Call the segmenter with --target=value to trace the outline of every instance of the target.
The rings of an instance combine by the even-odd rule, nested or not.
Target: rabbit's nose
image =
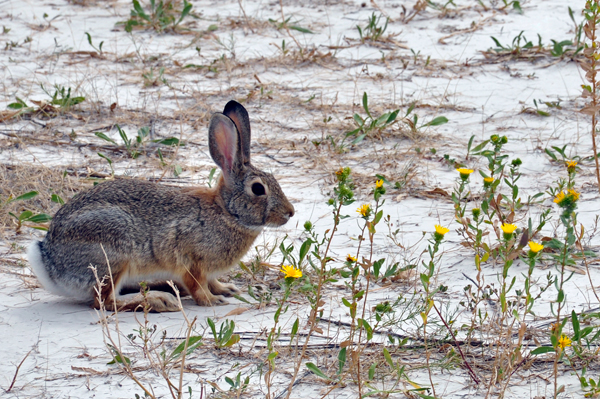
[[[294,216],[295,212],[295,210],[292,204],[291,203],[287,213],[288,218],[292,218]]]

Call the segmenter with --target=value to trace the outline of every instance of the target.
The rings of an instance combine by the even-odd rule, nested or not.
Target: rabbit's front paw
[[[196,293],[193,297],[196,302],[199,306],[214,306],[227,305],[229,302],[221,295],[213,295],[212,293],[202,290]]]

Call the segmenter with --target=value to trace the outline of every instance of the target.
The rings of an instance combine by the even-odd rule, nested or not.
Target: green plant
[[[49,222],[52,218],[51,216],[44,213],[35,214],[35,213],[29,210],[25,210],[18,214],[12,212],[8,212],[9,215],[14,218],[16,223],[15,231],[18,235],[21,231],[21,227],[27,222],[32,224],[26,226],[36,229],[46,231],[47,227],[42,224]],[[25,201],[36,197],[39,193],[36,191],[31,191],[13,198],[12,196],[3,201],[0,201],[0,208],[4,208],[8,204],[18,201]],[[57,195],[55,199],[62,201]],[[53,194],[54,199],[55,194]]]
[[[130,12],[130,18],[124,23],[126,32],[132,32],[133,28],[153,29],[158,32],[162,33],[167,31],[172,32],[176,32],[182,22],[191,12],[193,5],[186,0],[183,0],[183,8],[179,9],[176,5],[178,2],[171,0],[162,1],[149,0],[148,8],[144,9],[138,0],[132,0],[133,9]]]
[[[41,87],[46,94],[51,97],[50,103],[53,105],[57,105],[61,111],[66,112],[70,110],[73,106],[81,103],[85,101],[85,97],[81,96],[71,97],[71,88],[66,88],[62,86],[58,85],[54,85],[54,92],[52,95],[42,84]]]
[[[144,82],[144,87],[158,86],[161,84],[168,85],[168,82],[164,76],[165,67],[160,67],[157,74],[155,74],[155,70],[151,67],[149,72],[142,74]]]
[[[215,345],[218,348],[230,347],[239,342],[240,338],[239,334],[234,334],[235,326],[234,321],[230,320],[226,320],[221,323],[219,327],[219,331],[216,330],[216,326],[214,322],[211,318],[207,318],[206,320],[209,327],[212,333]]]
[[[93,44],[92,37],[88,32],[85,32],[86,37],[89,44],[98,54],[102,55],[103,53],[102,49],[104,42],[105,41],[101,41],[97,47]]]
[[[353,120],[357,128],[346,133],[342,142],[339,146],[342,151],[345,148],[344,143],[347,138],[354,137],[350,144],[355,145],[361,142],[367,137],[371,137],[380,138],[383,131],[398,122],[401,122],[411,130],[411,132],[416,132],[426,127],[443,125],[448,122],[447,118],[443,116],[436,117],[430,121],[422,124],[418,123],[418,116],[414,111],[416,104],[412,103],[409,107],[404,117],[398,118],[399,109],[385,113],[379,116],[374,116],[369,109],[368,96],[364,91],[362,98],[362,107],[366,114],[365,118],[356,112],[353,116]],[[412,114],[412,117],[408,117]]]
[[[269,18],[268,21],[273,25],[279,30],[284,29],[289,29],[297,31],[302,33],[313,34],[315,33],[310,30],[311,29],[305,28],[297,24],[297,22],[290,23],[290,21],[292,17],[288,17],[287,19],[283,20],[283,22],[281,22],[277,20]]]
[[[146,145],[148,142],[171,147],[172,146],[183,146],[186,144],[175,137],[170,137],[162,139],[155,139],[149,140],[150,132],[150,127],[142,127],[138,129],[137,134],[134,138],[130,139],[127,134],[119,125],[115,125],[118,133],[123,143],[123,147],[125,151],[131,158],[135,159],[145,151]],[[97,137],[110,143],[118,147],[122,147],[117,142],[102,132],[93,132]],[[98,153],[99,156],[107,160],[112,169],[112,162],[109,158],[102,154]],[[158,147],[157,152],[162,163],[164,164],[163,154]]]
[[[368,18],[367,25],[361,28],[358,24],[356,27],[360,37],[361,42],[364,43],[367,41],[372,41],[374,42],[380,40],[385,32],[388,26],[389,21],[389,17],[386,17],[383,25],[380,25],[381,21],[382,15],[376,16],[377,15],[373,12],[371,16]]]

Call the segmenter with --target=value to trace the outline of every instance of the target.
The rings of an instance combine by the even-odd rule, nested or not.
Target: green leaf
[[[513,7],[519,14],[523,14],[523,12],[519,1],[513,1],[512,3]]]
[[[314,363],[308,362],[307,361],[306,366],[313,374],[314,374],[324,379],[329,380],[331,379],[325,375]]]
[[[406,118],[414,109],[416,105],[416,102],[412,102],[414,103],[411,103],[405,115]]]
[[[36,191],[30,191],[30,192],[23,194],[15,198],[9,200],[7,203],[16,202],[14,201],[27,200],[33,198],[38,195],[38,192]]]
[[[45,214],[41,213],[43,214],[39,214],[31,216],[26,219],[23,220],[34,223],[43,223],[51,221],[52,217],[49,215]]]
[[[290,342],[292,342],[298,331],[299,325],[299,319],[297,318],[292,327],[290,335]]]
[[[539,347],[531,351],[532,356],[533,355],[537,355],[547,353],[555,352],[555,350],[553,347],[547,346],[543,346],[545,347]]]
[[[175,165],[174,168],[174,174],[177,178],[182,173],[182,169],[180,165]]]
[[[228,347],[232,346],[238,342],[240,341],[240,335],[238,334],[233,334],[229,340],[222,346],[224,347]]]
[[[29,108],[27,104],[21,99],[18,97],[16,97],[16,102],[8,104],[6,108],[18,110],[19,109]]]
[[[191,336],[188,341],[188,347],[186,352],[186,356],[190,354],[203,343],[201,341],[203,336]],[[174,359],[178,357],[184,350],[186,345],[186,341],[182,341],[173,351],[169,356],[169,359]]]
[[[338,370],[337,374],[340,375],[343,370],[344,366],[346,362],[346,347],[342,347],[340,351],[338,357]]]
[[[23,221],[29,219],[33,214],[33,212],[28,210],[21,213],[18,218],[19,221]]]
[[[57,203],[61,205],[64,205],[64,201],[61,197],[56,194],[52,194],[51,197],[51,201]]]
[[[117,143],[109,137],[103,133],[101,132],[94,132],[94,134],[98,137],[115,145],[117,145]]]
[[[389,366],[393,369],[395,368],[393,361],[390,354],[388,350],[384,346],[383,351],[384,357]]]
[[[101,153],[97,153],[99,157],[106,159],[109,164],[112,168],[112,160],[103,154]]]
[[[368,102],[368,96],[366,92],[364,92],[363,95],[362,100],[362,104],[365,111],[369,117],[371,116],[370,111],[369,113]]]
[[[309,29],[294,25],[290,25],[289,28],[300,32],[309,34],[313,34],[315,33],[310,30]]]
[[[173,137],[168,137],[170,138],[152,140],[152,142],[157,143],[168,146],[184,146],[185,144],[184,142],[180,142],[179,138]]]
[[[301,246],[299,253],[299,258],[298,263],[300,264],[305,257],[309,251],[313,242],[312,241],[309,237]]]
[[[355,145],[359,143],[364,140],[364,138],[368,135],[365,133],[360,135],[351,142],[352,145]]]
[[[571,318],[573,329],[574,334],[573,339],[573,341],[578,341],[580,338],[580,324],[577,315],[577,313],[573,310],[571,314]]]
[[[442,125],[448,122],[448,120],[446,117],[442,116],[438,116],[431,121],[423,125],[424,126],[437,126]]]

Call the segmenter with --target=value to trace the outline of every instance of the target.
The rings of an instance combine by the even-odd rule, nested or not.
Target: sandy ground
[[[244,260],[266,253],[287,233],[289,242],[300,246],[304,221],[311,220],[320,234],[333,225],[327,201],[334,184],[334,171],[346,166],[352,168],[360,204],[367,201],[377,173],[405,184],[399,189],[389,185],[384,210],[404,247],[397,246],[383,230],[375,243],[375,253],[394,262],[414,262],[426,246],[422,232],[432,232],[436,223],[449,227],[437,280],[450,288],[441,300],[459,313],[463,289],[475,272],[472,252],[462,247],[451,199],[432,190],[452,192],[457,176],[451,159],[477,170],[486,170],[483,157],[465,159],[470,136],[477,144],[495,134],[507,136],[506,154],[522,160],[521,198],[545,191],[566,172],[561,162],[553,162],[544,149],[565,146],[568,158],[581,157],[577,186],[581,193],[578,210],[589,250],[597,250],[598,187],[594,179],[589,117],[577,111],[585,104],[581,97],[582,71],[571,57],[554,57],[544,50],[518,59],[496,49],[492,36],[507,48],[520,33],[535,45],[573,39],[576,30],[564,1],[521,1],[522,13],[493,1],[462,1],[426,8],[409,21],[415,1],[318,1],[282,2],[254,1],[192,1],[194,17],[185,17],[176,33],[139,29],[130,34],[123,29],[133,5],[128,1],[0,0],[1,50],[0,63],[0,158],[3,168],[0,264],[0,388],[5,398],[132,397],[143,392],[112,364],[96,310],[44,291],[32,275],[23,251],[27,243],[45,233],[24,226],[17,235],[9,210],[54,213],[59,205],[48,200],[53,192],[66,199],[92,183],[92,179],[116,175],[148,178],[179,185],[205,185],[214,165],[208,152],[207,129],[210,116],[232,98],[244,103],[250,114],[253,132],[252,153],[254,165],[275,175],[297,212],[286,226],[264,232]],[[225,378],[251,377],[243,397],[264,397],[267,391],[259,365],[265,359],[266,332],[273,325],[274,304],[263,307],[234,300],[224,307],[197,307],[190,298],[183,300],[188,318],[198,317],[196,331],[208,342],[190,356],[183,382],[192,389],[191,397],[233,397]],[[344,134],[355,128],[352,114],[366,115],[360,103],[366,91],[373,116],[398,109],[403,117],[413,103],[418,129],[399,123],[353,146]],[[538,364],[511,380],[504,397],[552,397],[549,366]],[[434,372],[437,396],[447,398],[498,396],[474,385],[462,368]],[[331,390],[331,385],[302,369],[291,397],[357,398],[356,386],[350,383]],[[586,270],[580,264],[566,286],[568,312],[599,309]],[[151,139],[177,138],[187,144],[177,149],[163,147],[164,163],[157,157],[158,144],[146,142],[143,155],[133,159],[123,147],[116,123],[134,140],[139,128],[148,125]],[[310,361],[328,366],[339,350],[326,348],[343,340],[345,330],[334,323],[322,322],[324,331],[311,341]],[[360,222],[352,205],[333,244],[333,256],[339,264],[356,248]],[[204,319],[234,320],[242,341],[231,348],[215,349]],[[139,347],[126,346],[139,376],[160,397],[171,397],[165,381],[139,355]],[[149,314],[149,323],[171,340],[185,336],[182,314]],[[347,311],[338,304],[348,295],[341,282],[326,290],[325,319],[347,321]],[[369,300],[374,304],[416,292],[414,281],[376,286]],[[536,305],[535,334],[541,341],[552,318],[549,304],[557,294],[550,289]],[[364,29],[371,14],[390,21],[379,41],[361,40],[357,25]],[[306,301],[296,297],[280,324],[288,333],[295,318],[306,321],[309,311]],[[293,359],[282,356],[270,392],[285,394]],[[45,108],[60,88],[86,100],[70,109]],[[522,227],[554,203],[546,193],[541,204],[523,209],[515,221]],[[563,397],[582,397],[576,376],[562,368]],[[129,313],[117,317],[122,335],[134,333],[142,316]],[[4,201],[34,189],[41,191],[37,198],[9,209]],[[229,277],[245,291],[258,280],[236,269]],[[409,378],[421,386],[431,386],[425,369],[408,367]],[[35,111],[19,117],[8,106],[19,98]],[[556,212],[542,233],[550,238],[561,231]],[[486,282],[498,284],[498,267],[485,265]],[[518,261],[509,273],[521,280],[528,267]],[[414,326],[401,324],[389,328],[399,334],[414,334]],[[534,272],[539,279],[556,269],[548,262]],[[591,261],[591,282],[600,282],[598,263]],[[278,275],[271,271],[259,283],[277,285]],[[481,191],[482,179],[475,172],[471,191]],[[448,118],[446,125],[426,126],[439,115]],[[577,23],[582,21],[581,2],[572,5]],[[282,13],[297,30],[281,28]],[[277,250],[269,262],[276,267],[281,257]],[[589,376],[598,375],[598,364],[590,367]],[[100,131],[120,146],[97,137]],[[390,397],[408,397],[399,391]]]

